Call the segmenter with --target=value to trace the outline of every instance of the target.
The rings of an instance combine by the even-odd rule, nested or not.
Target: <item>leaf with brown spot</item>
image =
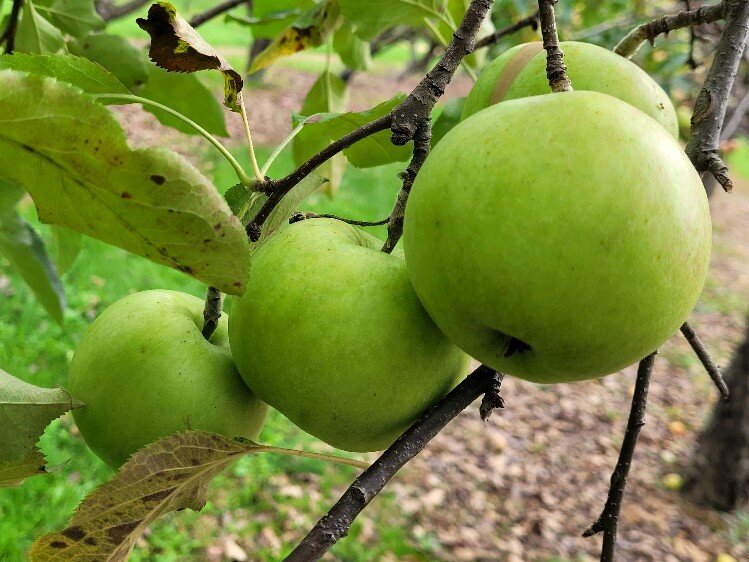
[[[340,10],[337,0],[326,0],[302,15],[276,37],[267,48],[260,53],[254,60],[249,70],[250,74],[268,67],[280,58],[291,55],[306,49],[322,45],[341,24]]]
[[[164,265],[187,272],[198,279],[227,293],[242,294],[249,267],[249,247],[244,229],[210,181],[182,157],[162,147],[134,150],[129,147],[121,126],[106,108],[78,89],[53,79],[11,71],[0,72],[0,181],[29,191],[42,222],[59,225],[116,246]],[[111,165],[115,156],[121,164]]]
[[[204,40],[200,34],[184,19],[169,2],[160,1],[150,6],[147,19],[139,18],[135,22],[151,36],[149,56],[156,65],[170,71],[191,73],[203,70],[219,70],[224,75],[224,104],[232,110],[238,112],[240,111],[237,100],[243,86],[242,78],[219,52]]]
[[[32,562],[72,562],[93,560],[124,561],[138,537],[160,515],[185,508],[200,510],[205,504],[210,483],[214,477],[242,456],[249,453],[270,452],[319,459],[364,468],[368,465],[356,460],[260,445],[244,439],[234,439],[202,431],[189,431],[164,438],[136,452],[111,480],[96,489],[82,502],[66,529],[42,536],[33,545],[29,554]]]

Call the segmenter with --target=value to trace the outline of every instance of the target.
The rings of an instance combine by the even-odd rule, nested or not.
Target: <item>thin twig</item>
[[[331,214],[319,214],[312,212],[303,213],[301,212],[295,212],[289,219],[290,223],[298,222],[303,220],[323,218],[332,219],[356,226],[367,227],[381,226],[388,223],[390,217],[377,221],[365,221],[350,219]]]
[[[604,508],[598,519],[583,533],[583,537],[589,537],[601,532],[604,532],[600,562],[613,562],[616,544],[618,520],[627,480],[640,430],[643,425],[647,402],[649,384],[656,352],[640,361],[627,427],[617,463],[612,475],[608,497]]]
[[[702,6],[694,10],[684,10],[675,15],[665,16],[639,26],[633,30],[618,43],[614,49],[616,53],[627,58],[631,58],[645,41],[653,44],[656,37],[662,34],[667,34],[671,31],[717,21],[724,19],[727,12],[728,0],[723,0],[717,4]]]
[[[536,12],[502,29],[496,31],[492,34],[478,40],[475,45],[475,49],[477,49],[492,46],[498,43],[503,38],[513,34],[518,31],[527,27],[531,27],[534,31],[538,30],[540,20],[539,17],[539,11],[537,10]]]
[[[540,24],[543,40],[543,46],[547,53],[546,73],[549,84],[553,92],[565,92],[572,91],[572,85],[566,73],[566,67],[563,60],[564,56],[559,44],[559,40],[556,25],[554,10],[554,5],[558,0],[539,0],[539,12]]]
[[[301,542],[286,558],[285,562],[309,562],[320,559],[337,541],[346,536],[352,523],[357,516],[384,487],[400,468],[419,453],[449,422],[481,395],[489,391],[493,393],[498,383],[498,377],[492,369],[483,365],[474,371],[445,397],[430,408],[421,419],[414,424],[383,453],[368,469],[358,476],[338,501]]]
[[[402,235],[404,223],[404,215],[407,201],[415,179],[429,152],[431,139],[431,123],[427,120],[422,127],[418,129],[414,139],[413,156],[406,170],[399,175],[403,183],[389,218],[387,239],[382,248],[382,252],[391,253]]]
[[[203,315],[204,321],[202,329],[202,334],[205,339],[209,341],[217,327],[221,317],[223,300],[223,294],[216,288],[209,285],[205,299],[205,305]]]
[[[192,17],[189,21],[190,25],[195,28],[203,24],[221,14],[226,12],[242,4],[246,4],[247,0],[226,0],[211,8]]]
[[[135,12],[153,0],[131,0],[122,4],[114,4],[113,2],[105,1],[99,1],[95,2],[95,9],[104,21],[109,21],[123,17]]]
[[[749,32],[749,2],[745,0],[723,0],[727,5],[726,24],[716,49],[714,57],[703,86],[695,102],[691,123],[691,134],[685,150],[698,172],[710,172],[727,192],[733,188],[727,168],[719,154],[719,142],[729,96],[746,43]]]
[[[721,140],[730,140],[734,135],[740,126],[743,119],[749,110],[749,91],[748,89],[742,98],[737,104],[730,118],[725,120],[720,137]]]
[[[260,189],[269,195],[268,199],[247,226],[247,233],[252,241],[258,241],[262,226],[272,211],[290,190],[319,166],[327,160],[360,140],[381,131],[388,129],[392,120],[392,114],[387,114],[345,135],[314,155],[290,174],[278,180],[268,180],[261,185]]]
[[[729,390],[720,372],[718,367],[712,359],[703,344],[694,330],[688,322],[684,322],[680,329],[681,332],[689,343],[693,350],[700,360],[712,380],[718,389],[723,399],[728,401],[729,397]]]
[[[8,17],[8,23],[3,33],[0,37],[0,42],[1,44],[4,40],[6,44],[4,53],[9,54],[14,51],[15,39],[20,13],[24,0],[13,0],[11,11]]]

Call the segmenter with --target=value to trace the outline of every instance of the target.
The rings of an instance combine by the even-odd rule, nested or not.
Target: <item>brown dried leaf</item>
[[[185,19],[178,15],[176,9],[168,2],[160,1],[150,6],[147,19],[139,18],[135,22],[152,37],[149,52],[150,59],[158,66],[170,71],[191,73],[202,70],[218,70],[223,73],[225,82],[224,93],[224,104],[233,111],[239,112],[238,96],[243,86],[242,78],[219,52],[204,40],[200,35]]]
[[[7,487],[15,487],[21,485],[26,478],[40,474],[46,473],[44,456],[40,451],[35,449],[21,459],[0,463],[0,488]]]
[[[211,479],[246,453],[270,452],[328,460],[364,468],[366,464],[354,460],[259,445],[247,440],[234,439],[202,431],[189,431],[164,438],[136,452],[112,479],[95,490],[83,501],[67,527],[61,531],[44,535],[35,542],[29,553],[32,562],[71,562],[87,560],[106,560],[112,562],[126,560],[136,540],[157,517],[165,513],[185,508],[200,510],[205,504]]]

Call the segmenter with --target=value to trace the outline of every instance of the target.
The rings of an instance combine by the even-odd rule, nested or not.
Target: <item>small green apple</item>
[[[124,463],[132,453],[159,438],[186,430],[205,430],[233,437],[258,438],[267,414],[267,407],[245,385],[235,367],[229,350],[226,315],[223,315],[209,342],[201,335],[203,302],[194,296],[174,291],[152,290],[129,295],[107,308],[91,325],[77,348],[71,364],[68,388],[71,394],[87,404],[72,414],[86,442],[97,455],[114,469]]]
[[[246,294],[232,302],[229,325],[230,346],[240,372],[255,393],[305,431],[338,448],[362,452],[386,448],[434,402],[443,396],[465,375],[469,358],[447,340],[426,314],[409,283],[402,254],[386,254],[379,250],[383,242],[345,223],[331,219],[310,219],[288,226],[270,238],[253,255]]]
[[[593,378],[619,370],[652,352],[676,331],[694,307],[706,277],[711,243],[711,226],[707,199],[700,178],[677,142],[657,122],[629,104],[597,92],[576,91],[523,98],[491,106],[457,125],[434,147],[416,178],[405,213],[404,246],[409,275],[418,296],[437,325],[454,343],[479,360],[496,369],[535,382],[563,382]]]
[[[629,60],[604,48],[588,43],[569,41],[562,42],[560,46],[564,53],[564,61],[574,89],[605,93],[633,105],[660,123],[676,138],[679,133],[676,112],[668,96],[649,74]],[[546,53],[541,42],[532,42],[516,46],[503,53],[484,68],[466,100],[462,117],[466,118],[491,105],[502,101],[549,93],[550,89],[546,75]]]

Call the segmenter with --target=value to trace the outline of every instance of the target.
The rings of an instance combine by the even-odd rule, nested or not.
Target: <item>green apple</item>
[[[523,98],[495,105],[458,124],[438,143],[425,162],[414,184],[405,213],[404,246],[409,275],[417,294],[436,324],[454,343],[479,360],[496,369],[537,383],[562,382],[593,378],[619,370],[652,352],[676,331],[693,308],[703,286],[709,262],[711,231],[708,203],[700,178],[678,144],[657,122],[627,103],[598,92],[575,91]]]
[[[91,325],[77,348],[70,367],[69,392],[87,405],[74,411],[73,416],[84,439],[94,452],[113,468],[120,466],[137,450],[162,437],[186,430],[203,430],[230,436],[256,440],[267,416],[267,407],[245,385],[235,367],[229,350],[226,314],[208,342],[201,334],[203,301],[191,295],[168,290],[152,290],[129,295],[107,308]]]
[[[382,241],[352,226],[333,219],[309,219],[284,228],[265,242],[253,256],[246,295],[234,300],[230,311],[229,334],[232,352],[241,375],[257,395],[305,431],[338,448],[361,452],[385,449],[434,402],[443,396],[465,375],[469,358],[445,338],[423,309],[410,284],[402,253],[381,253]]]
[[[678,123],[674,107],[664,90],[643,70],[631,61],[604,48],[588,43],[570,41],[561,43],[568,74],[575,90],[595,91],[611,95],[636,107],[663,125],[674,137],[678,138]],[[491,105],[502,101],[549,93],[550,89],[546,75],[546,53],[540,41],[518,45],[508,50],[486,66],[483,70],[466,100],[463,112],[464,119]]]

